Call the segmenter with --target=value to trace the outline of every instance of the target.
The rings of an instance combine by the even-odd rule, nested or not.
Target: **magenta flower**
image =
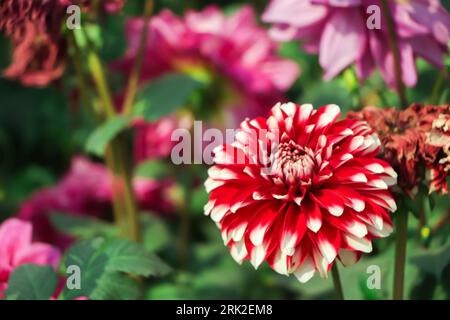
[[[14,269],[23,264],[31,263],[41,265],[52,265],[55,269],[59,263],[60,257],[60,252],[55,248],[47,244],[36,242],[32,243],[32,234],[33,232],[31,223],[22,221],[15,218],[11,218],[0,224],[0,298],[2,298],[6,289],[9,278]]]
[[[165,158],[169,156],[173,147],[178,142],[170,140],[174,130],[181,128],[190,129],[192,125],[192,120],[190,116],[183,117],[179,117],[175,115],[169,115],[171,116],[164,117],[152,123],[149,123],[140,119],[134,123],[135,132],[134,147],[134,152],[135,160],[138,162],[145,160],[160,158]]]
[[[71,238],[58,232],[49,221],[49,214],[56,212],[75,215],[89,216],[99,218],[106,218],[111,210],[112,196],[112,182],[108,169],[101,164],[96,164],[82,157],[75,157],[68,172],[56,186],[44,189],[38,191],[22,204],[18,214],[21,219],[31,221],[35,228],[35,239],[57,245],[61,248],[65,248],[72,242]],[[171,212],[173,205],[167,199],[165,194],[172,185],[172,181],[157,181],[144,178],[136,178],[133,182],[137,200],[140,209],[165,213]]]
[[[318,53],[320,65],[325,69],[324,79],[328,80],[334,77],[351,64],[355,63],[357,76],[361,79],[365,79],[373,72],[374,68],[378,68],[387,84],[391,87],[395,87],[395,80],[392,51],[390,50],[386,25],[379,0],[344,0],[340,1],[324,0],[272,0],[263,16],[263,21],[274,24],[271,34],[275,40],[284,41],[298,39],[302,40],[305,50],[311,53]],[[437,0],[412,0],[408,1],[388,1],[395,25],[400,54],[403,82],[410,87],[416,85],[417,79],[415,59],[420,57],[440,68],[443,68],[443,55],[448,52],[447,45],[450,38],[450,16]],[[371,26],[375,21],[367,19],[375,14],[371,5],[376,5],[379,11],[380,23],[380,30]]]
[[[225,122],[225,126],[233,127],[246,117],[264,114],[276,101],[283,100],[283,94],[293,83],[299,75],[298,65],[292,61],[278,57],[276,53],[277,45],[268,36],[265,30],[256,23],[255,15],[251,7],[246,6],[230,16],[225,16],[219,8],[211,6],[201,11],[187,11],[184,17],[178,17],[168,10],[164,10],[151,19],[141,77],[141,82],[145,82],[169,72],[179,72],[210,79],[211,83],[210,90],[215,92],[209,95],[216,99],[206,107],[217,110],[215,119]],[[139,46],[139,40],[144,21],[141,17],[127,21],[126,32],[129,45],[125,58],[112,65],[125,74],[129,74]],[[153,128],[149,127],[149,134],[141,133],[139,139],[149,135],[156,131],[157,123]],[[232,111],[230,116],[227,109]]]

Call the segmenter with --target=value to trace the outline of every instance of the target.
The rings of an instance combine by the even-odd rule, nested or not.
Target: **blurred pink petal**
[[[321,66],[325,69],[324,78],[329,79],[334,77],[350,64],[355,63],[358,77],[363,80],[370,76],[375,67],[379,69],[385,81],[394,89],[395,79],[392,53],[389,44],[385,20],[381,11],[380,30],[368,28],[366,24],[369,14],[366,10],[372,5],[376,5],[380,8],[380,1],[356,0],[272,0],[263,15],[263,21],[274,24],[269,34],[276,40],[283,41],[298,39],[303,41],[304,49],[310,53],[318,53]],[[450,15],[438,0],[412,0],[408,1],[388,1],[394,21],[401,56],[402,76],[405,86],[414,87],[417,81],[417,75],[415,61],[417,57],[422,57],[439,68],[443,68],[443,55],[448,53],[447,44],[450,38]]]
[[[0,225],[0,298],[3,297],[4,290],[6,290],[9,277],[14,270],[16,268],[23,264],[29,263],[41,265],[50,265],[56,268],[59,263],[60,257],[60,252],[55,248],[49,245],[41,243],[32,243],[32,224],[15,218],[9,218]]]

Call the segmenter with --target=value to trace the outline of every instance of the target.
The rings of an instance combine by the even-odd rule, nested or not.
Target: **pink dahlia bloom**
[[[395,87],[395,79],[393,63],[393,55],[390,49],[385,21],[379,0],[346,0],[342,1],[322,0],[272,0],[263,16],[263,21],[275,24],[271,32],[274,39],[282,41],[297,39],[304,40],[304,49],[311,53],[318,53],[320,65],[325,69],[324,79],[331,79],[352,63],[356,64],[356,71],[359,78],[365,79],[371,74],[375,67],[379,69],[384,79],[391,87]],[[447,45],[450,38],[450,16],[437,0],[411,0],[409,1],[388,1],[395,25],[401,58],[402,76],[404,83],[411,87],[416,84],[417,78],[415,59],[421,57],[440,68],[444,68],[443,57],[447,51]],[[367,20],[374,12],[367,9],[372,5],[376,5],[380,11],[381,22],[380,29],[368,29]]]
[[[31,263],[41,265],[51,265],[55,268],[59,265],[60,255],[58,250],[47,244],[36,242],[32,243],[32,227],[31,223],[22,221],[15,218],[11,218],[0,224],[0,299],[2,298],[10,276],[14,269],[23,264]]]
[[[171,153],[172,149],[176,144],[171,138],[173,131],[179,128],[190,129],[192,125],[192,121],[191,117],[180,117],[176,115],[169,115],[171,116],[164,117],[154,122],[150,123],[143,120],[139,120],[134,123],[135,133],[134,145],[135,159],[138,162],[145,160],[168,157]]]
[[[325,278],[337,256],[345,266],[356,262],[362,252],[372,252],[372,239],[389,235],[393,229],[389,213],[396,210],[396,203],[387,188],[396,183],[396,174],[388,163],[375,158],[381,143],[366,122],[357,120],[337,120],[341,111],[337,105],[327,105],[315,110],[310,104],[299,105],[288,103],[274,106],[268,118],[259,118],[243,121],[232,145],[219,146],[215,151],[215,166],[209,169],[209,177],[204,185],[211,196],[204,210],[218,225],[234,259],[240,263],[248,258],[256,269],[265,259],[276,272],[286,275],[293,274],[302,282],[308,281],[317,270]]]
[[[21,219],[31,221],[35,227],[35,238],[41,241],[55,244],[64,249],[72,242],[71,238],[58,232],[52,225],[48,215],[55,212],[76,215],[84,215],[99,218],[108,218],[112,204],[112,181],[108,169],[100,164],[94,163],[83,157],[75,157],[68,172],[56,186],[39,190],[21,205],[18,215]],[[156,181],[144,178],[136,178],[133,182],[138,204],[141,209],[165,213],[171,212],[173,205],[167,199],[165,194],[172,185],[172,181]]]
[[[225,123],[223,127],[235,126],[247,116],[254,116],[266,113],[268,107],[283,99],[283,94],[293,83],[299,75],[298,65],[292,61],[278,57],[276,53],[277,46],[267,35],[264,29],[256,23],[255,15],[251,7],[246,6],[230,16],[225,16],[219,8],[211,6],[201,11],[187,11],[184,17],[178,17],[167,9],[152,18],[149,24],[147,44],[141,75],[141,82],[147,82],[168,72],[179,72],[197,76],[206,76],[211,81],[209,97],[213,100],[201,114],[211,113],[213,109],[217,111],[215,118]],[[127,53],[123,60],[116,62],[113,66],[125,74],[129,74],[138,50],[140,37],[144,22],[141,17],[127,21],[126,32],[129,45]],[[160,122],[147,127],[150,133],[155,132]],[[149,135],[142,132],[140,137]]]

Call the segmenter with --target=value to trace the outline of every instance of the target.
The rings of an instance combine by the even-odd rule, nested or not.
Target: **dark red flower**
[[[420,183],[425,179],[425,170],[427,167],[433,177],[435,187],[430,186],[430,192],[436,190],[442,192],[445,188],[442,184],[442,176],[444,171],[439,169],[439,162],[442,156],[440,150],[444,150],[442,145],[436,141],[437,136],[442,137],[437,128],[432,130],[434,123],[447,106],[438,106],[418,104],[413,104],[404,110],[398,110],[394,108],[383,109],[374,107],[367,107],[359,112],[350,112],[348,117],[362,119],[368,122],[375,132],[377,132],[382,144],[381,153],[382,158],[389,162],[398,174],[398,185],[402,191],[411,197],[414,197],[418,191]],[[438,145],[433,146],[434,142]],[[441,141],[441,137],[437,140]]]

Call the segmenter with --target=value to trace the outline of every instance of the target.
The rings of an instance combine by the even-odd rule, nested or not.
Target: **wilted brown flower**
[[[433,121],[431,131],[426,134],[426,146],[427,168],[426,175],[430,185],[430,192],[436,191],[442,193],[449,193],[447,180],[450,170],[450,105],[445,105],[440,107],[438,118]]]
[[[11,39],[13,47],[11,64],[2,74],[7,78],[20,80],[23,85],[32,86],[45,86],[62,75],[65,68],[66,42],[61,32],[66,16],[67,5],[80,4],[85,12],[91,7],[91,0],[85,0],[80,1],[72,0],[2,0],[0,4],[0,31],[4,31],[7,36]],[[124,0],[110,0],[101,2],[103,9],[108,12],[116,12],[122,8]]]
[[[417,194],[420,183],[424,180],[426,170],[429,183],[429,191],[447,192],[446,178],[449,168],[448,148],[449,150],[448,121],[449,106],[438,106],[418,104],[413,104],[404,110],[398,110],[394,108],[382,109],[374,107],[367,107],[359,112],[350,112],[348,117],[366,120],[378,134],[382,143],[381,156],[392,165],[398,174],[398,187],[412,198]],[[447,112],[446,119],[442,118],[445,109]]]

